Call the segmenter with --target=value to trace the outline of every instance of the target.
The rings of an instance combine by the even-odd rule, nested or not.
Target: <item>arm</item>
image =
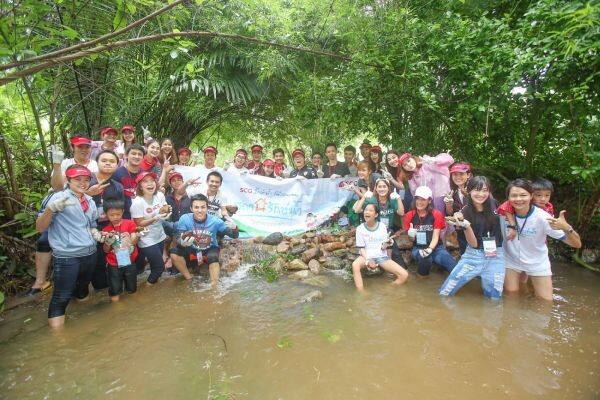
[[[478,245],[476,237],[473,230],[471,226],[469,225],[468,227],[463,230],[465,234],[466,239],[470,247],[477,248]]]
[[[365,197],[366,192],[365,190],[365,192],[361,194],[361,198],[353,205],[353,211],[358,214],[363,211],[363,206],[366,200],[366,195]],[[356,192],[357,192],[356,188],[355,191]],[[359,194],[360,192],[356,193]]]
[[[154,216],[146,220],[144,217],[138,218],[134,218],[134,221],[138,227],[146,227],[153,224],[154,223],[159,220],[158,216]]]
[[[404,216],[405,212],[403,203],[401,198],[398,196],[399,197],[395,200],[397,203],[397,211],[396,211],[399,216]]]
[[[581,239],[579,235],[565,219],[566,210],[561,210],[558,218],[549,218],[548,220],[549,224],[552,229],[562,230],[566,235],[563,242],[570,246],[574,248],[581,248],[582,246]]]
[[[39,216],[36,220],[36,228],[39,233],[43,232],[47,230],[49,226],[52,221],[53,216],[53,212],[47,207],[44,211],[43,214]]]
[[[439,243],[440,235],[440,229],[435,228],[433,231],[432,239],[428,247],[433,250],[438,244]]]
[[[64,186],[65,180],[63,176],[61,168],[61,164],[58,164],[54,163],[53,166],[51,177],[51,181],[50,183],[55,192],[61,191],[62,190]]]

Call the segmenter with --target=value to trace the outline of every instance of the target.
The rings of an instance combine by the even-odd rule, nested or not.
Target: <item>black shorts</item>
[[[48,231],[46,230],[46,231],[42,232],[40,236],[36,241],[36,251],[42,253],[50,253],[52,250],[49,243],[48,235]]]
[[[129,293],[135,293],[137,289],[137,271],[135,265],[130,265],[123,267],[117,267],[109,265],[107,266],[108,286],[108,290],[109,296],[115,296],[120,295],[123,291],[123,284]]]
[[[193,266],[200,265],[206,262],[206,263],[219,262],[220,252],[220,248],[212,247],[201,252],[203,260],[198,260],[195,251],[192,251],[191,247],[184,247],[178,246],[170,249],[170,253],[178,255],[184,258],[188,267]]]

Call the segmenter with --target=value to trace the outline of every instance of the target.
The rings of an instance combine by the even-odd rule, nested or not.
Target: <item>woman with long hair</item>
[[[501,221],[496,211],[497,205],[491,194],[492,189],[489,179],[483,176],[477,176],[470,179],[466,188],[467,195],[465,199],[466,205],[463,209],[446,218],[447,221],[462,229],[468,244],[465,252],[439,290],[441,296],[452,296],[462,287],[476,277],[481,277],[481,283],[484,296],[493,299],[500,299],[502,296],[505,271],[502,230]]]

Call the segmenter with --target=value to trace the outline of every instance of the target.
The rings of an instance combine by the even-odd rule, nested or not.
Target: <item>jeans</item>
[[[97,249],[97,258],[95,268],[91,280],[92,285],[95,290],[100,290],[108,287],[107,272],[106,260],[106,256],[103,250],[103,244],[98,242]]]
[[[500,299],[502,296],[505,271],[504,254],[502,248],[497,248],[497,257],[485,258],[483,249],[476,249],[469,246],[464,254],[456,266],[439,289],[440,296],[453,296],[463,286],[475,277],[480,276],[484,296],[493,299]]]
[[[419,255],[419,248],[413,246],[412,255],[417,264],[417,273],[422,276],[426,276],[429,275],[431,267],[434,262],[440,267],[450,272],[458,262],[451,256],[443,245],[437,245],[430,255],[424,258]]]
[[[96,263],[96,252],[87,256],[68,258],[61,258],[53,257],[54,272],[53,275],[53,294],[49,305],[48,314],[48,318],[58,317],[64,315],[68,304],[72,296],[81,299],[85,298],[89,292],[88,286],[90,282]]]
[[[138,249],[141,254],[141,259],[148,259],[150,267],[150,273],[147,279],[148,283],[152,284],[156,283],[162,274],[164,270],[163,250],[164,242],[160,242],[151,246]]]

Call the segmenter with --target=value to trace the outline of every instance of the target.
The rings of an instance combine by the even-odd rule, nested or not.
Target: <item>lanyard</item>
[[[192,216],[193,221],[194,229],[196,235],[197,235],[199,231],[196,222],[196,221]],[[202,231],[206,231],[205,230],[206,223],[208,219],[208,214],[205,219],[202,227]]]
[[[532,205],[530,207],[523,223],[523,224],[519,230],[519,225],[517,220],[515,220],[517,227],[517,231],[519,238],[523,231],[528,219],[530,215]]]

